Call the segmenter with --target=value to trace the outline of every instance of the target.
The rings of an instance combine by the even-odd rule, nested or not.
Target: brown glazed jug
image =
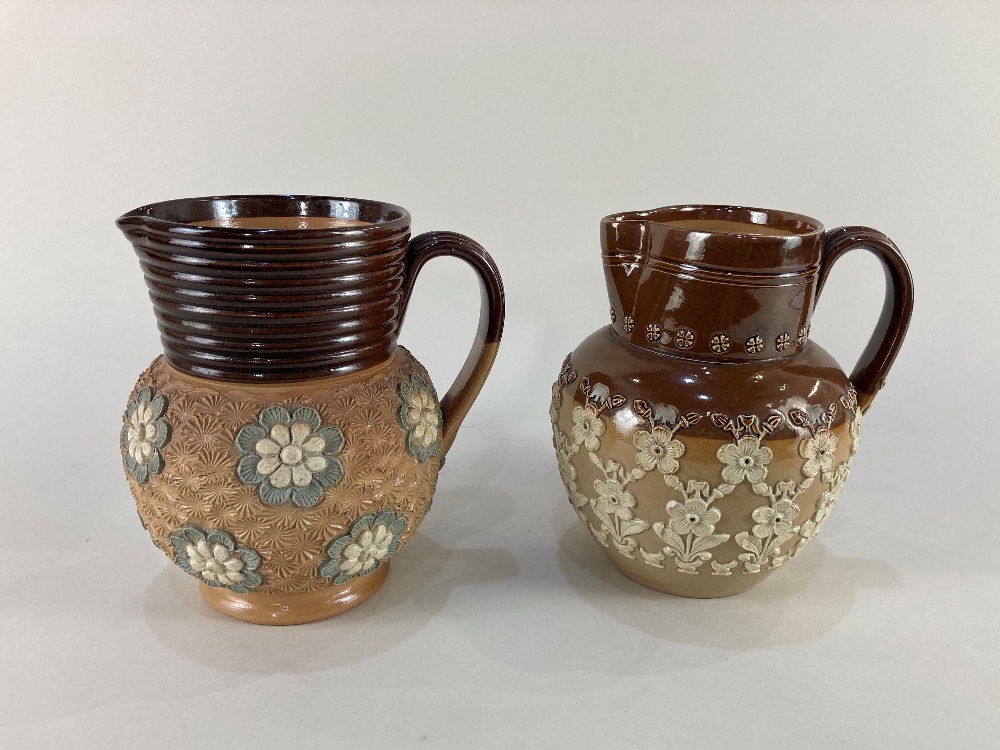
[[[689,205],[613,215],[603,219],[601,234],[612,324],[592,334],[567,357],[554,387],[550,413],[560,474],[577,515],[621,572],[644,586],[676,595],[702,598],[729,596],[749,589],[802,550],[819,531],[840,496],[859,442],[861,418],[882,385],[906,332],[914,298],[910,273],[896,246],[880,232],[864,227],[846,227],[827,232],[815,219],[791,213],[745,207]],[[866,248],[880,259],[887,277],[887,297],[876,329],[849,379],[828,353],[809,338],[810,317],[836,259],[853,248]]]
[[[460,234],[436,231],[410,239],[410,216],[403,208],[382,202],[329,197],[264,195],[183,199],[143,206],[120,217],[117,223],[138,253],[165,350],[139,378],[125,410],[121,446],[126,476],[144,526],[167,556],[198,581],[205,601],[224,614],[255,623],[292,624],[324,619],[364,602],[385,582],[391,556],[406,544],[430,506],[440,466],[495,359],[503,327],[504,297],[497,267],[482,247]],[[478,273],[483,299],[477,338],[458,378],[440,402],[426,370],[397,340],[415,280],[424,263],[440,254],[462,258]]]

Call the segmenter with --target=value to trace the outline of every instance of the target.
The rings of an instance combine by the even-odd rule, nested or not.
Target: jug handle
[[[815,299],[818,300],[833,264],[846,252],[859,248],[867,249],[879,259],[886,277],[886,291],[882,310],[876,327],[850,377],[858,396],[858,403],[863,413],[867,411],[876,395],[885,383],[885,377],[894,361],[906,333],[912,312],[914,292],[910,270],[895,244],[885,235],[871,228],[860,226],[849,226],[835,229],[826,234],[817,283]]]
[[[455,381],[440,402],[443,420],[441,450],[440,454],[443,461],[454,440],[459,428],[486,380],[497,353],[504,325],[505,307],[503,287],[499,272],[492,258],[482,246],[466,236],[453,232],[427,232],[410,240],[401,307],[401,320],[405,315],[416,277],[425,263],[438,256],[450,256],[462,259],[474,269],[480,281],[481,305],[478,329],[473,346]]]

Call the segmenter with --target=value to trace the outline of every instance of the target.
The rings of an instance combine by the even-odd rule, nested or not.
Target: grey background
[[[29,3],[7,1],[0,10],[0,511],[0,747],[506,747],[993,747],[1000,728],[996,472],[995,320],[1000,6],[987,2],[391,3]],[[113,225],[115,216],[142,203],[182,196],[240,192],[312,192],[384,199],[409,208],[414,230],[447,229],[468,233],[491,250],[505,277],[509,312],[505,340],[491,378],[451,452],[432,511],[375,600],[335,620],[291,629],[268,629],[226,620],[201,604],[195,584],[153,547],[136,518],[117,454],[120,413],[135,378],[159,352],[158,336],[136,259]],[[911,263],[917,286],[916,314],[904,350],[865,423],[863,445],[838,510],[803,556],[746,595],[716,602],[675,599],[643,589],[617,574],[574,517],[555,472],[547,421],[548,390],[566,353],[608,318],[597,232],[603,214],[683,202],[732,202],[802,212],[831,226],[868,223],[892,236]],[[478,296],[472,273],[456,261],[440,260],[422,274],[403,336],[443,390],[460,367],[476,325]],[[812,335],[850,370],[881,309],[882,278],[875,259],[856,253],[839,263],[816,316]]]

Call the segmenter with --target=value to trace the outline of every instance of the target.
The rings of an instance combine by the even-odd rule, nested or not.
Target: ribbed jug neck
[[[154,309],[167,361],[176,369],[198,377],[235,382],[286,382],[318,379],[355,372],[387,359],[394,352],[399,330],[409,234],[409,214],[400,207],[374,201],[310,196],[224,196],[180,200],[143,206],[122,216],[117,223],[138,254]]]

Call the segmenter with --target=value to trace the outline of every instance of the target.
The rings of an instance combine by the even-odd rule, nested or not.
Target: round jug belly
[[[442,420],[437,395],[424,367],[400,346],[384,363],[346,376],[297,383],[264,385],[232,384],[195,377],[176,370],[160,356],[138,380],[126,410],[121,443],[127,478],[141,519],[156,545],[184,570],[199,580],[205,600],[224,614],[251,622],[289,625],[323,619],[360,604],[375,593],[385,579],[390,557],[403,548],[430,506],[439,470]]]
[[[799,353],[780,359],[744,362],[718,362],[669,356],[633,345],[608,327],[588,337],[566,360],[552,393],[551,420],[560,474],[577,515],[621,572],[644,586],[675,595],[704,598],[729,596],[749,589],[802,550],[818,531],[838,500],[859,442],[861,414],[854,388],[833,359],[815,343],[805,340]]]

